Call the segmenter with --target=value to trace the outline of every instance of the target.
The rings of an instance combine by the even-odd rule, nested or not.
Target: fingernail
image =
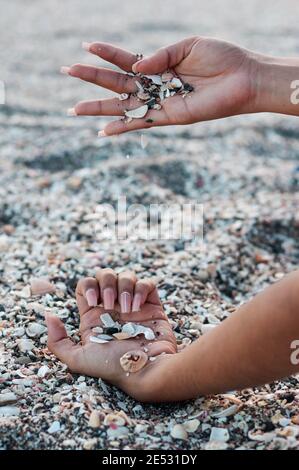
[[[105,288],[103,292],[103,298],[104,308],[108,310],[112,310],[114,307],[114,299],[115,301],[114,290],[111,288]]]
[[[70,108],[68,109],[67,110],[67,116],[77,116],[77,114],[75,110],[75,108]]]
[[[139,63],[136,63],[132,65],[132,71],[135,73],[137,73],[137,64]]]
[[[93,289],[88,289],[86,292],[86,298],[88,305],[88,306],[93,307],[97,306],[98,304],[97,298],[97,294],[95,290]]]
[[[134,296],[133,300],[132,309],[133,312],[138,312],[140,310],[141,300],[141,295],[140,293],[136,293]]]
[[[103,130],[102,130],[98,132],[98,137],[102,138],[107,137],[107,135],[105,131]]]
[[[131,308],[131,297],[130,293],[126,292],[123,292],[120,297],[121,314],[122,313],[129,313]]]
[[[69,75],[69,74],[71,67],[67,66],[62,66],[60,69],[60,71],[62,74]]]
[[[90,50],[91,43],[86,42],[82,42],[82,48],[89,52]]]

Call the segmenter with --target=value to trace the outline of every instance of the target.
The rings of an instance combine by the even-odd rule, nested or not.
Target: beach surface
[[[185,127],[155,129],[108,139],[97,139],[97,133],[106,121],[93,117],[66,117],[66,109],[83,99],[94,99],[108,95],[102,89],[59,74],[60,66],[79,62],[101,64],[100,60],[81,49],[81,41],[107,41],[139,53],[147,54],[162,46],[194,34],[216,36],[268,54],[290,56],[299,54],[298,37],[299,3],[291,0],[272,1],[196,0],[110,1],[46,0],[41,2],[16,0],[6,3],[0,16],[0,79],[5,85],[6,99],[0,108],[0,449],[298,449],[299,421],[299,377],[293,377],[259,388],[202,398],[184,403],[158,406],[141,404],[100,380],[73,374],[48,352],[44,315],[48,310],[56,313],[66,324],[70,335],[77,339],[78,315],[74,299],[76,281],[102,267],[135,270],[140,277],[155,277],[167,312],[174,325],[179,344],[187,344],[226,318],[241,302],[298,267],[299,253],[299,132],[297,118],[265,114],[237,117]],[[116,207],[119,197],[126,197],[127,204],[183,204],[196,201],[204,207],[204,243],[195,250],[188,250],[183,240],[102,240],[96,208],[104,202]],[[36,278],[49,278],[56,291],[36,298],[30,294],[30,282]],[[173,430],[177,423],[188,429],[188,439],[179,439]],[[114,415],[117,425],[110,427],[107,415]]]

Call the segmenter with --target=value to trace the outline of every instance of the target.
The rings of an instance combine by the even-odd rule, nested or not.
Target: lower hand
[[[117,275],[112,269],[104,269],[96,272],[96,278],[85,278],[79,282],[76,291],[76,296],[80,317],[80,326],[81,344],[75,344],[67,335],[66,329],[60,319],[52,314],[48,314],[46,319],[48,328],[48,346],[51,351],[74,372],[104,379],[122,389],[132,396],[143,401],[151,400],[151,387],[154,387],[159,379],[159,363],[162,357],[157,358],[162,354],[171,355],[177,351],[176,341],[170,325],[159,298],[157,289],[151,280],[137,280],[134,273],[127,271]],[[115,339],[104,344],[93,343],[89,339],[96,334],[92,331],[94,327],[102,326],[100,315],[107,311],[121,324],[128,322],[134,322],[151,328],[155,334],[155,340],[149,341],[145,339],[143,335],[135,338],[120,340]],[[129,351],[145,351],[149,359],[145,366],[138,371],[128,375],[120,365],[120,358]],[[149,376],[153,377],[154,370],[155,381],[148,380]]]

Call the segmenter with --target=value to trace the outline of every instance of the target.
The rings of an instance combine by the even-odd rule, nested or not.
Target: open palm
[[[60,360],[68,365],[71,370],[78,373],[101,378],[110,382],[129,392],[131,383],[135,383],[137,373],[128,375],[120,365],[120,358],[129,351],[139,351],[145,352],[149,359],[144,369],[154,367],[154,358],[162,353],[173,354],[177,350],[176,341],[166,315],[161,304],[156,287],[150,280],[137,281],[133,272],[125,272],[117,276],[115,272],[109,269],[104,269],[97,272],[96,278],[85,278],[78,283],[76,294],[80,317],[80,326],[81,344],[75,344],[67,335],[66,329],[58,317],[51,315],[47,316],[48,334],[48,347]],[[93,343],[90,339],[96,334],[92,331],[95,327],[103,326],[100,316],[108,309],[101,306],[93,306],[88,304],[98,304],[105,303],[105,298],[103,294],[105,290],[110,290],[114,297],[115,305],[107,305],[114,308],[108,311],[113,318],[121,324],[129,322],[137,323],[152,329],[155,335],[155,340],[147,341],[143,335],[133,338],[121,340],[115,339],[104,344]],[[127,311],[123,313],[121,294],[129,295],[133,299],[138,293],[139,297],[139,306],[138,311],[133,312],[130,301]],[[94,295],[89,296],[92,290]]]
[[[159,50],[151,56],[138,61],[136,55],[132,53],[105,43],[99,43],[85,44],[85,48],[90,52],[119,67],[122,72],[99,67],[77,64],[70,67],[63,67],[62,71],[67,74],[98,85],[118,93],[134,94],[137,90],[136,81],[138,77],[129,75],[123,72],[132,72],[146,74],[157,74],[171,69],[183,82],[191,84],[195,90],[184,98],[178,94],[163,100],[161,110],[150,110],[144,118],[136,119],[128,123],[123,120],[111,121],[103,130],[102,135],[112,135],[143,128],[177,124],[188,124],[200,121],[215,119],[247,112],[252,96],[251,78],[254,73],[254,61],[250,52],[227,42],[211,38],[193,37]],[[75,115],[124,116],[125,110],[134,109],[143,104],[132,94],[126,101],[121,101],[117,98],[80,102],[70,110],[70,114]]]

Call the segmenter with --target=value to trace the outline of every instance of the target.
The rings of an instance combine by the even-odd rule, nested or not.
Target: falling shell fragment
[[[133,373],[138,371],[143,368],[146,364],[148,360],[148,357],[146,353],[140,350],[132,350],[134,351],[129,351],[123,355],[120,359],[120,364],[122,368],[125,372],[131,372]]]

